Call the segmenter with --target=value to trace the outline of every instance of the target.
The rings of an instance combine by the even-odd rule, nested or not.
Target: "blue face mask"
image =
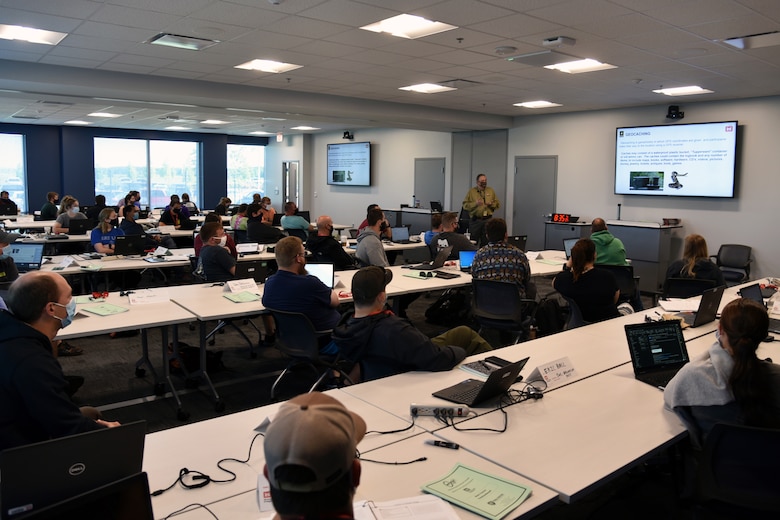
[[[78,207],[80,206],[74,206],[70,208],[69,212],[74,215],[78,213],[80,208]]]
[[[53,316],[61,321],[61,327],[64,328],[71,324],[76,313],[76,302],[72,297],[67,305],[63,305],[57,302],[51,302],[58,306],[66,308],[66,317],[62,318],[55,316]]]

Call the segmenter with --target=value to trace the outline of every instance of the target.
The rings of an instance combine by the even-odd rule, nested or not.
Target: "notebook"
[[[504,367],[491,371],[486,381],[468,379],[450,387],[434,392],[432,396],[471,407],[490,399],[497,397],[505,393],[518,377],[524,363],[512,363]]]
[[[68,225],[68,235],[85,235],[89,231],[95,227],[95,222],[91,219],[86,218],[84,219],[75,219],[71,218]]]
[[[567,260],[570,259],[571,255],[571,251],[573,247],[579,239],[580,238],[575,237],[571,238],[563,239],[563,245]]]
[[[251,261],[245,261],[237,262],[235,268],[235,275],[236,279],[246,279],[250,278],[255,280],[258,283],[264,283],[268,275],[268,262],[263,260],[255,260]]]
[[[114,255],[132,256],[139,256],[144,254],[146,234],[142,234],[140,235],[130,235],[118,236],[116,237]]]
[[[78,495],[44,508],[35,510],[23,516],[24,520],[62,520],[78,518],[80,520],[154,520],[147,473],[138,473]]]
[[[118,480],[141,472],[146,428],[146,421],[138,421],[120,426],[93,431],[0,451],[0,502],[2,509],[0,517],[4,520],[9,520],[19,517],[25,512],[37,510]]]
[[[509,236],[507,239],[507,243],[523,251],[526,251],[527,235],[519,235],[517,236]]]
[[[433,262],[432,263],[426,262],[408,267],[409,269],[424,270],[432,270],[441,268],[449,257],[453,248],[454,247],[450,246],[445,248],[438,252]]]
[[[684,339],[680,322],[676,320],[663,320],[659,321],[625,325],[625,330],[635,376],[636,379],[656,387],[664,388],[684,364],[688,362],[689,358]]]
[[[402,227],[395,227],[391,228],[392,240],[393,243],[406,244],[410,243],[409,234],[409,229],[404,226]]]
[[[14,243],[4,250],[14,261],[19,272],[26,272],[40,269],[42,262],[44,244],[36,244]]]
[[[716,319],[718,310],[725,287],[726,286],[719,286],[705,291],[701,296],[700,304],[697,311],[693,313],[688,312],[682,313],[677,313],[675,316],[682,318],[684,322],[693,327],[697,327],[711,322]]]
[[[759,284],[757,283],[743,288],[738,292],[742,298],[751,299],[762,305],[765,305],[763,296],[763,292]],[[769,332],[777,334],[780,334],[780,320],[769,317]]]
[[[459,262],[461,271],[471,272],[471,268],[476,251],[468,251],[460,250],[459,253]]]
[[[334,263],[307,263],[305,268],[307,273],[308,274],[316,277],[328,287],[332,289],[334,286]]]

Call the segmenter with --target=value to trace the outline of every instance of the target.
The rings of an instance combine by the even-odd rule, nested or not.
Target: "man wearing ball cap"
[[[338,400],[317,391],[298,396],[282,404],[266,432],[264,446],[266,463],[263,471],[270,484],[272,501],[279,518],[285,520],[308,518],[349,519],[354,518],[352,504],[355,490],[360,481],[361,467],[356,457],[356,447],[367,431],[365,421],[358,415],[346,409]]]

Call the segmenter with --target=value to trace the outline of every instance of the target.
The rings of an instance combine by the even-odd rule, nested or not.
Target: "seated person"
[[[273,244],[279,241],[284,235],[280,230],[273,226],[266,224],[263,220],[263,216],[262,207],[257,204],[251,204],[247,210],[247,241],[262,244]]]
[[[65,390],[70,387],[53,352],[52,340],[59,331],[70,324],[77,310],[70,286],[60,274],[36,270],[26,274],[13,282],[4,301],[12,313],[0,311],[0,373],[0,450],[118,425],[118,423],[102,421],[96,408],[80,409],[72,403]]]
[[[234,259],[238,259],[238,254],[236,244],[233,238],[229,235],[225,234],[226,238],[224,244]],[[204,217],[204,224],[210,222],[218,224],[224,228],[221,216],[220,216],[213,212],[211,212]],[[200,233],[195,236],[194,243],[195,256],[198,257],[203,246],[203,242]]]
[[[683,258],[672,263],[669,267],[666,274],[666,278],[690,278],[715,281],[715,286],[726,285],[721,270],[709,258],[707,245],[705,240],[701,235],[695,234],[691,234],[685,237],[684,246]]]
[[[99,215],[101,211],[107,207],[106,203],[106,199],[104,195],[95,195],[95,204],[87,209],[85,213],[86,217],[96,222],[100,221]],[[117,223],[114,224],[117,225]]]
[[[381,209],[377,207],[369,211],[368,220],[368,225],[362,230],[357,239],[356,257],[363,266],[367,266],[372,265],[382,267],[388,267],[390,264],[384,250],[380,235],[388,226],[387,222]]]
[[[119,228],[123,231],[125,235],[146,235],[144,244],[145,248],[154,248],[161,246],[169,249],[173,249],[178,246],[170,235],[154,233],[145,234],[144,228],[139,224],[136,221],[140,212],[136,206],[132,205],[128,205],[123,208],[123,212],[125,217],[120,224]]]
[[[269,225],[273,225],[274,216],[276,215],[276,210],[272,207],[270,198],[266,196],[267,197],[262,197],[260,204],[262,217],[262,223]]]
[[[177,194],[172,194],[170,197],[170,201],[169,205],[164,208],[164,213],[170,211],[171,207],[177,202],[181,203],[181,214],[190,219],[190,213],[188,208],[181,201]]]
[[[524,252],[512,245],[507,243],[507,226],[503,218],[492,218],[485,223],[485,231],[488,243],[477,251],[473,260],[471,270],[473,278],[478,279],[494,280],[517,283],[521,298],[535,299],[536,295],[536,287],[532,279],[530,265]]]
[[[18,239],[19,235],[14,233],[9,233],[3,230],[0,230],[0,284],[13,281],[17,279],[19,275],[14,259],[3,250]]]
[[[296,203],[292,201],[288,201],[284,207],[285,215],[281,217],[281,227],[291,235],[299,236],[302,240],[306,238],[306,233],[314,228],[313,224],[311,224],[304,218],[296,214],[298,209]]]
[[[194,202],[190,200],[190,196],[186,193],[182,193],[181,198],[183,209],[187,210],[190,216],[198,215],[199,211],[197,206]]]
[[[579,239],[572,249],[571,257],[567,263],[565,269],[554,278],[553,286],[560,294],[573,299],[581,311],[584,321],[589,322],[601,321],[619,316],[617,302],[620,294],[614,275],[609,271],[594,269],[596,255],[595,244],[589,239]]]
[[[355,262],[352,256],[345,251],[341,243],[333,237],[333,223],[331,218],[326,215],[322,215],[317,220],[317,233],[309,236],[306,243],[306,248],[317,262],[323,262],[334,263],[334,270],[340,270],[351,269],[355,267]]]
[[[162,213],[160,220],[160,226],[172,226],[176,229],[189,230],[195,230],[195,223],[186,216],[182,211],[182,207],[181,202],[177,200],[170,205],[169,209]]]
[[[339,321],[340,315],[336,309],[339,304],[337,293],[312,275],[308,275],[305,268],[306,264],[305,250],[302,241],[296,237],[285,237],[276,244],[275,255],[279,270],[266,280],[262,300],[263,305],[267,308],[276,310],[302,313],[307,316],[316,330],[321,331],[332,329]]]
[[[136,207],[136,201],[135,192],[131,191],[124,198],[118,206],[119,210],[117,215],[123,219],[127,219],[129,217],[125,213],[125,208],[128,206],[132,206]]]
[[[606,222],[601,218],[597,218],[592,221],[590,238],[594,243],[596,247],[597,257],[596,264],[615,265],[622,266],[627,265],[625,248],[621,240],[613,236],[608,230]]]
[[[492,350],[490,344],[469,327],[460,326],[431,339],[417,329],[407,321],[398,317],[385,308],[387,299],[386,286],[392,279],[392,272],[381,267],[372,266],[363,268],[354,275],[352,282],[352,292],[356,311],[344,315],[332,335],[333,341],[344,358],[356,363],[356,369],[350,375],[355,382],[376,379],[413,370],[444,371],[452,369],[467,356]]]
[[[99,221],[97,226],[91,231],[90,240],[93,247],[97,253],[106,254],[114,254],[115,245],[117,236],[124,236],[124,232],[120,229],[115,227],[112,223],[117,217],[116,213],[113,208],[104,208],[99,214]]]
[[[233,279],[235,276],[236,259],[232,256],[226,245],[227,236],[221,223],[211,222],[206,222],[201,228],[199,235],[203,244],[198,257],[198,266],[197,271],[209,282],[224,282]]]
[[[59,196],[57,192],[47,192],[47,201],[41,208],[40,213],[40,217],[42,221],[51,221],[56,219],[58,214],[58,210],[57,205],[59,202]]]
[[[217,205],[214,210],[214,213],[219,214],[217,215],[225,216],[229,214],[229,207],[232,203],[231,199],[227,197],[222,197]]]
[[[235,231],[246,231],[248,219],[247,218],[247,212],[249,205],[245,203],[239,204],[239,206],[235,214],[231,218],[231,228]]]
[[[476,251],[477,247],[464,235],[458,232],[458,214],[454,212],[445,212],[441,218],[441,233],[430,241],[429,248],[431,252],[431,257],[435,258],[439,251],[447,247],[453,247],[448,260],[458,260],[460,251]]]
[[[9,198],[9,192],[5,190],[0,191],[0,206],[7,208],[11,208],[9,210],[10,214],[18,214],[18,208],[16,203]]]
[[[358,227],[358,233],[362,232],[364,228],[365,228],[369,225],[368,222],[368,216],[373,209],[381,209],[379,205],[377,204],[369,204],[366,211],[366,218],[362,221]]]
[[[442,231],[442,213],[433,213],[431,216],[431,230],[426,231],[424,235],[424,241],[426,245],[430,245],[432,239]]]
[[[756,355],[757,349],[768,333],[768,314],[763,306],[751,300],[738,299],[730,302],[723,309],[716,335],[716,339],[707,352],[685,364],[664,389],[664,399],[666,407],[674,411],[689,430],[694,447],[701,448],[711,428],[718,422],[725,422],[765,428],[780,428],[780,366],[769,361],[760,360]]]
[[[53,231],[55,234],[68,233],[70,220],[73,219],[77,220],[86,219],[85,215],[79,211],[79,204],[78,200],[71,196],[64,196],[57,218],[53,227]]]

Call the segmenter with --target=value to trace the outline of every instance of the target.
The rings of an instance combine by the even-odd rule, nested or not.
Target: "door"
[[[526,250],[539,251],[544,249],[545,239],[545,216],[554,212],[556,204],[557,156],[536,156],[532,157],[515,157],[514,198],[512,225],[513,235],[528,235]]]
[[[412,194],[420,201],[420,207],[426,208],[430,208],[430,201],[436,201],[443,204],[444,200],[445,164],[445,158],[415,158],[414,173],[414,193],[410,194],[410,203]]]

